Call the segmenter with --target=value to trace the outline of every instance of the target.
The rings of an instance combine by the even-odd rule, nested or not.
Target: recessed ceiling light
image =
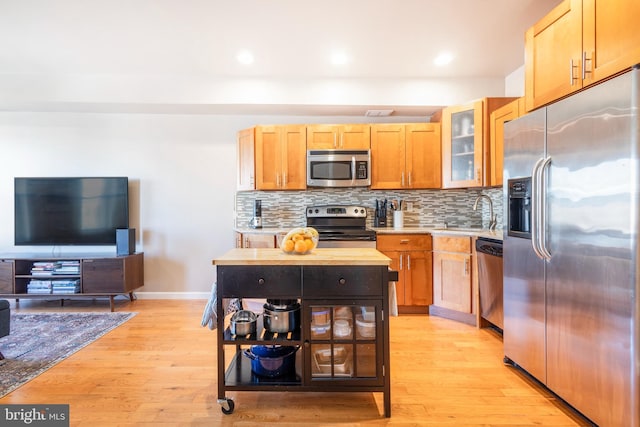
[[[336,52],[332,55],[331,60],[332,64],[338,66],[343,65],[347,63],[349,59],[346,53],[342,52]]]
[[[248,65],[252,64],[254,62],[254,58],[252,53],[251,52],[247,50],[243,50],[238,53],[236,57],[237,61],[241,63],[241,64]]]
[[[448,64],[452,61],[454,57],[452,56],[454,55],[449,52],[441,52],[434,60],[434,64],[439,66],[443,66]]]

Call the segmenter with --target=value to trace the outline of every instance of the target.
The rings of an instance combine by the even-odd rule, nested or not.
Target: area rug
[[[108,313],[84,312],[80,313],[11,313],[11,334],[0,339],[0,350],[6,359],[0,361],[0,397],[4,396],[89,344],[105,334],[133,317],[136,313]]]

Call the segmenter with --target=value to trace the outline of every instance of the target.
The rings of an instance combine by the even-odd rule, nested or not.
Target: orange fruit
[[[295,244],[294,243],[292,240],[287,240],[284,242],[283,249],[286,252],[290,252],[294,251]]]
[[[314,243],[312,239],[305,239],[304,241],[306,245],[307,251],[309,251],[313,249],[314,247]]]
[[[304,235],[303,235],[299,233],[292,235],[292,239],[295,241],[302,240],[304,239]]]
[[[307,247],[304,241],[305,240],[296,240],[295,242],[294,249],[296,253],[304,253],[307,251]]]

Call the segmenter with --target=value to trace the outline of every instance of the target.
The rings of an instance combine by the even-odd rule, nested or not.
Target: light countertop
[[[239,227],[235,227],[233,231],[246,234],[285,234],[289,232],[294,227],[288,228],[283,228],[269,227],[259,228]]]
[[[220,257],[211,261],[215,265],[369,265],[389,266],[391,259],[375,249],[369,248],[317,248],[305,255],[288,254],[279,249],[268,249],[262,248],[248,249],[240,249],[236,248],[229,251]]]
[[[474,228],[460,228],[452,227],[444,229],[445,228],[417,227],[405,227],[401,228],[385,227],[376,227],[372,228],[378,234],[421,234],[444,235],[464,235],[476,237],[484,237],[499,240],[503,240],[503,230],[493,230]]]
[[[374,231],[378,234],[421,234],[444,235],[464,235],[489,238],[499,240],[503,240],[503,230],[493,230],[474,228],[462,228],[452,227],[448,228],[420,227],[405,227],[401,228],[385,227],[371,227],[370,229]],[[261,234],[285,234],[291,229],[275,228],[262,228],[258,229],[244,228],[235,228],[234,231],[242,233]]]

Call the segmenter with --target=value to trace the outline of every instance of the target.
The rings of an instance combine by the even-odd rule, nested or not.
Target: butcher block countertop
[[[388,266],[392,260],[374,248],[317,248],[311,251],[311,253],[303,255],[287,254],[279,249],[253,248],[235,248],[211,262],[215,265],[365,265],[369,266],[373,265]]]

